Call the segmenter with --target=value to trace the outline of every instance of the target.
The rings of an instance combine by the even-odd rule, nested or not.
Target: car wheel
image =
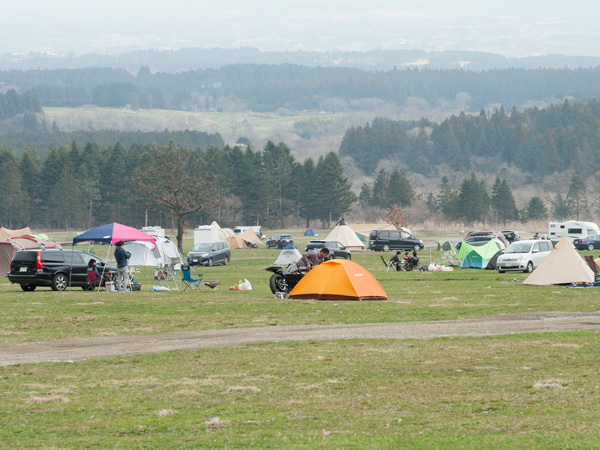
[[[230,258],[226,256],[224,260],[224,263],[222,264],[226,265],[228,264],[230,259],[228,259]]]
[[[390,250],[390,246],[388,244],[384,244],[382,249],[386,252]]]
[[[346,259],[349,260],[351,260],[351,254],[348,254]]]
[[[36,289],[36,285],[34,284],[21,284],[20,286],[23,291],[28,292],[33,291]]]
[[[421,250],[421,246],[419,244],[415,244],[414,249],[413,247],[414,251],[416,251],[417,252]]]
[[[208,266],[211,267],[213,266],[213,259],[211,258],[209,258],[208,262]]]
[[[66,275],[61,273],[55,275],[52,281],[51,286],[52,290],[57,291],[65,291],[68,285],[68,279]]]
[[[526,269],[525,268],[524,273],[531,273],[533,270],[533,264],[530,260],[530,262],[528,262]]]
[[[286,281],[285,280],[284,276],[278,273],[274,273],[271,277],[269,281],[269,285],[272,292],[274,294],[278,292],[282,292],[287,294],[289,289]]]
[[[592,243],[588,244],[588,249],[589,251],[593,251],[594,249],[594,245],[595,244]]]

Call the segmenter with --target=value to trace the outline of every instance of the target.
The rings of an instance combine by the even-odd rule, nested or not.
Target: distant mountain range
[[[447,69],[457,69],[479,71],[510,68],[535,69],[591,68],[600,66],[600,57],[553,55],[512,58],[492,53],[469,51],[452,51],[430,52],[415,50],[328,51],[263,51],[253,48],[228,49],[224,48],[188,48],[176,50],[140,50],[111,55],[95,54],[71,55],[63,55],[52,53],[13,53],[0,56],[0,70],[61,69],[72,69],[96,67],[122,68],[136,74],[141,66],[148,66],[152,72],[178,72],[201,69],[217,69],[226,65],[243,64],[294,64],[312,67],[344,67],[375,71],[384,71],[410,68]]]

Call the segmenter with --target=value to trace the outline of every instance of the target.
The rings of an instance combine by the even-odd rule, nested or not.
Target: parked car
[[[592,251],[592,250],[600,248],[600,235],[591,235],[584,238],[576,239],[573,242],[576,248],[580,250],[588,250]]]
[[[291,235],[287,234],[274,234],[271,238],[266,241],[267,248],[276,247],[274,248],[281,249],[288,245],[294,245],[294,241]]]
[[[47,286],[56,291],[64,291],[67,287],[72,286],[87,288],[87,264],[93,257],[97,262],[99,272],[109,271],[114,272],[118,269],[114,266],[109,266],[97,256],[84,251],[71,249],[54,249],[30,249],[17,251],[13,257],[8,274],[9,282],[20,284],[22,291],[33,291],[39,286]]]
[[[377,251],[404,250],[412,250],[419,251],[425,247],[423,241],[415,237],[409,232],[405,230],[374,230],[370,232],[369,239],[369,249]]]
[[[522,240],[510,244],[498,258],[496,263],[496,267],[499,273],[503,273],[507,271],[521,271],[530,273],[549,255],[553,248],[551,241],[545,240]]]
[[[221,264],[225,265],[228,264],[231,258],[230,251],[230,247],[228,241],[214,241],[216,242],[199,243],[194,245],[187,255],[187,261],[190,266],[197,265],[213,266],[215,264]]]
[[[305,248],[305,252],[313,249],[320,248],[325,248],[329,249],[330,253],[328,259],[334,259],[334,258],[351,260],[351,252],[342,244],[338,241],[316,240],[312,240],[307,243]]]

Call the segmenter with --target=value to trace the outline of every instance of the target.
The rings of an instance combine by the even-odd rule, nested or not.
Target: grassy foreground
[[[597,448],[600,415],[597,332],[475,338],[441,339],[426,341],[348,341],[271,344],[127,357],[73,364],[41,364],[0,368],[0,448],[329,448],[362,449],[431,448]],[[235,251],[230,265],[203,269],[206,279],[220,279],[219,289],[191,293],[151,291],[153,271],[144,268],[137,278],[144,286],[132,294],[92,293],[77,289],[59,294],[43,288],[27,294],[3,279],[0,283],[0,344],[72,337],[159,333],[173,331],[296,324],[364,323],[455,319],[493,314],[544,311],[595,311],[599,309],[598,289],[537,288],[520,284],[526,275],[474,270],[401,273],[386,272],[378,253],[353,253],[353,259],[373,273],[387,292],[389,300],[374,302],[324,302],[309,300],[274,300],[268,288],[269,273],[260,269],[272,263],[278,251],[262,249]],[[227,288],[245,277],[252,282],[253,291],[231,291]]]

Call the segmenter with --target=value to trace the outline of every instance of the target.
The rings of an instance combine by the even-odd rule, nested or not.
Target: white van
[[[552,242],[546,240],[522,240],[511,243],[498,258],[496,264],[496,268],[500,274],[508,271],[521,271],[530,273],[549,255],[553,248]]]
[[[557,241],[565,235],[572,241],[575,239],[582,239],[590,235],[600,235],[600,230],[597,224],[592,222],[574,221],[568,221],[564,222],[549,222],[549,229],[548,238],[554,241]]]

